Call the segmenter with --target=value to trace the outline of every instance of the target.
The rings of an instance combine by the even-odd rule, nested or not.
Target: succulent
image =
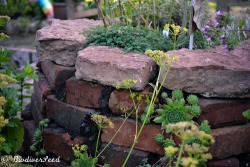
[[[187,141],[186,144],[191,145],[194,143],[202,145],[200,144],[202,144],[201,140],[197,138],[193,138],[193,139]]]
[[[155,138],[154,138],[157,143],[159,144],[163,144],[165,140],[164,136],[160,134],[156,134]]]
[[[164,126],[165,126],[170,123],[175,123],[183,121],[191,121],[191,119],[188,113],[191,109],[191,107],[189,106],[184,106],[185,104],[185,100],[183,99],[172,101],[169,97],[167,100],[167,105],[165,104],[163,105],[163,109],[158,109],[157,112],[160,116],[156,117],[154,120],[154,122],[163,124],[161,125]]]
[[[36,151],[36,147],[33,145],[31,146],[30,147],[30,151],[35,152]]]
[[[243,116],[248,119],[250,119],[250,109],[247,110],[243,112]]]
[[[191,114],[195,117],[199,117],[201,113],[201,109],[200,106],[196,105],[192,105],[191,108]]]
[[[43,120],[46,122],[44,123],[49,123],[51,121],[48,119]]]
[[[43,155],[41,156],[46,155],[46,150],[42,149],[40,151],[40,155]]]
[[[44,126],[45,122],[46,121],[40,121],[39,124],[40,126]]]
[[[196,95],[192,95],[192,94],[188,96],[187,99],[188,103],[192,105],[197,105],[198,103],[198,97]]]
[[[211,130],[209,123],[207,120],[204,120],[201,124],[199,128],[200,131],[204,131],[205,133],[210,134]]]
[[[149,111],[149,106],[148,104],[145,108],[145,112],[147,115],[148,109]],[[148,114],[152,115],[154,111],[154,108],[152,106],[150,113]]]
[[[176,100],[181,100],[183,97],[183,92],[180,90],[176,90],[172,91],[172,97]]]
[[[168,94],[165,92],[164,91],[161,95],[162,98],[164,99],[168,97]]]
[[[145,121],[146,124],[150,123],[150,119],[145,117],[147,116],[145,115],[147,114],[142,114],[140,118],[141,119],[141,123],[142,121],[143,123],[146,118],[146,122]]]
[[[38,157],[40,156],[40,152],[35,152],[35,156]]]
[[[175,140],[170,139],[166,139],[165,141],[164,139],[163,146],[166,147],[171,146],[175,146],[176,145],[174,141]]]

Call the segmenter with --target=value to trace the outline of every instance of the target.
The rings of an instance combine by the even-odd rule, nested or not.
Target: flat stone
[[[76,63],[76,79],[88,81],[97,82],[101,84],[115,87],[122,82],[122,80],[134,79],[138,82],[132,86],[132,89],[138,90],[143,90],[148,83],[149,80],[155,75],[155,71],[156,67],[155,62],[149,57],[145,55],[142,55],[130,52],[131,53],[123,53],[122,49],[116,48],[111,48],[107,46],[90,46],[81,51],[79,51]]]
[[[193,50],[183,49],[175,51],[175,55],[179,56],[180,60],[173,63],[170,70],[166,80],[163,85],[164,87],[172,90],[176,89],[180,89],[185,91],[189,93],[197,93],[202,95],[206,97],[215,97],[238,98],[249,98],[250,96],[250,53],[249,55],[250,49],[248,46],[250,45],[250,39],[248,41],[237,47],[235,50],[228,53],[222,52],[220,48],[213,50],[209,52],[206,50]],[[160,80],[162,82],[167,69],[167,67],[164,67]],[[171,51],[168,51],[169,55],[171,56]]]
[[[86,43],[86,38],[83,34],[83,29],[88,29],[92,27],[96,27],[98,25],[102,25],[102,21],[96,21],[87,19],[65,20],[59,20],[55,19],[50,22],[50,25],[43,28],[37,31],[36,38],[36,43],[37,55],[40,61],[49,60],[53,61],[60,65],[67,66],[73,66],[75,63],[77,54],[77,51],[84,47]]]

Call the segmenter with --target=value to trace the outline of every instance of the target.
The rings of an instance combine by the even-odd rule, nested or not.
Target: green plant
[[[250,119],[250,109],[247,110],[243,112],[243,116],[248,119]]]
[[[39,122],[39,126],[36,130],[33,137],[33,142],[34,142],[30,147],[30,151],[35,152],[35,156],[37,157],[46,155],[46,150],[43,149],[43,146],[40,145],[43,143],[43,136],[42,136],[44,128],[48,127],[49,119],[44,119],[46,120],[43,120]]]
[[[209,123],[207,120],[204,120],[201,124],[199,128],[200,131],[204,131],[206,134],[210,134],[211,130]]]
[[[88,39],[88,46],[91,45],[109,46],[114,47],[118,47],[123,48],[125,52],[129,52],[132,51],[136,53],[143,53],[147,50],[149,49],[154,50],[161,50],[166,52],[167,51],[172,49],[173,47],[173,43],[171,39],[169,38],[165,38],[163,37],[161,32],[157,31],[153,31],[149,28],[140,26],[139,27],[125,26],[122,24],[117,24],[119,25],[114,25],[107,28],[100,26],[97,27],[91,30],[85,31],[85,34],[89,35],[88,36],[87,41]],[[180,37],[175,44],[176,49],[180,48],[182,44],[187,43],[185,42],[189,39],[185,38],[180,39]]]
[[[185,105],[186,102],[185,101],[183,97],[183,94],[181,90],[176,90],[172,91],[172,100],[171,98],[167,98],[167,104],[163,104],[163,108],[161,109],[157,109],[157,113],[161,116],[156,117],[154,120],[155,123],[160,123],[163,125],[161,126],[166,126],[167,124],[180,122],[185,121],[192,121],[193,116],[194,117],[198,117],[201,113],[201,110],[199,106],[197,105],[198,103],[198,97],[195,95],[189,95],[187,99],[187,100],[191,106],[189,105]]]

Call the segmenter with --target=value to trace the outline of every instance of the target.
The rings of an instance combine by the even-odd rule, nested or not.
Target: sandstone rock
[[[118,48],[110,48],[106,46],[91,46],[79,52],[78,51],[78,55],[76,63],[76,78],[88,81],[97,82],[101,84],[116,87],[116,85],[121,83],[122,80],[134,79],[138,82],[132,86],[132,89],[139,90],[143,90],[148,83],[148,82],[155,74],[155,62],[151,58],[147,56],[134,53],[128,53],[124,54],[122,50]]]
[[[87,29],[98,25],[102,25],[102,21],[97,21],[85,19],[67,20],[55,20],[50,21],[50,25],[43,28],[37,31],[36,38],[36,42],[37,54],[40,61],[51,60],[55,62],[60,65],[67,66],[73,66],[75,63],[77,50],[80,50],[86,43],[86,38],[83,34],[83,29]]]
[[[173,63],[166,80],[164,83],[164,87],[172,90],[176,89],[180,89],[185,91],[189,93],[198,93],[206,97],[222,97],[233,98],[237,97],[242,98],[250,98],[250,47],[248,47],[250,44],[250,39],[247,44],[243,44],[242,46],[238,46],[235,50],[228,53],[227,54],[219,48],[212,50],[209,52],[206,50],[191,50],[183,49],[175,51],[175,55],[180,57],[180,60]],[[160,80],[162,82],[167,69],[167,66],[163,70]],[[170,56],[173,53],[169,52]]]

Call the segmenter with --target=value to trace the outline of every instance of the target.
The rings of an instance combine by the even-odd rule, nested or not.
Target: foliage
[[[198,103],[198,97],[196,95],[192,95],[192,94],[188,96],[187,99],[188,103],[192,105],[197,105]]]
[[[210,134],[211,130],[209,123],[207,120],[204,120],[201,124],[199,128],[200,131],[204,131],[206,134]]]
[[[86,34],[87,32],[88,37],[87,39],[89,44],[87,45],[96,45],[105,46],[118,47],[123,48],[125,52],[129,52],[132,51],[136,53],[143,53],[147,50],[149,49],[154,50],[161,50],[165,52],[172,49],[173,47],[173,43],[171,39],[172,38],[165,38],[163,37],[161,32],[157,31],[153,31],[149,28],[147,28],[139,26],[140,27],[125,26],[121,24],[117,24],[119,25],[110,26],[107,28],[99,26],[95,28],[91,31],[85,31]],[[176,43],[176,49],[180,48],[182,44],[185,44],[188,39],[184,38],[185,39],[178,39]]]
[[[33,142],[34,142],[30,147],[30,151],[35,152],[35,156],[37,157],[46,155],[46,149],[45,151],[42,147],[41,149],[41,145],[43,142],[43,136],[42,136],[44,128],[47,128],[48,127],[49,119],[44,119],[46,120],[43,120],[39,122],[39,126],[36,130],[33,137]]]
[[[248,119],[250,119],[250,109],[247,110],[243,112],[243,116]]]
[[[180,100],[183,99],[183,94],[181,90],[176,90],[172,91],[172,98],[176,100]]]

